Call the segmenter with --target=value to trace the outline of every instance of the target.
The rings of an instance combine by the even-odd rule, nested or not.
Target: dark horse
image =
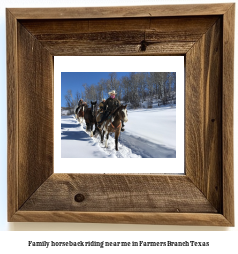
[[[93,126],[95,123],[95,130],[97,126],[96,118],[97,112],[97,101],[92,102],[91,100],[91,108],[89,108],[89,107],[85,109],[84,113],[84,117],[86,124],[86,131],[90,131],[90,135],[92,138],[93,134]]]
[[[107,120],[102,124],[101,128],[97,128],[97,131],[100,133],[101,137],[101,141],[103,144],[104,134],[106,134],[105,148],[106,146],[107,148],[107,143],[109,136],[110,133],[115,133],[115,148],[117,152],[118,150],[118,138],[120,134],[121,130],[121,120],[125,122],[129,121],[128,120],[127,109],[127,105],[123,106],[124,105],[120,105],[115,111],[110,114],[108,120]],[[97,119],[97,121],[100,121],[100,117],[98,114]]]

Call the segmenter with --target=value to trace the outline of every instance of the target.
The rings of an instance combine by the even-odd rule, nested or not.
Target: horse
[[[87,107],[87,103],[85,102],[84,101],[77,112],[77,118],[80,124],[81,122],[82,124],[84,117],[84,112]]]
[[[75,118],[78,120],[78,115],[77,114],[80,107],[78,106],[77,105],[74,109]]]
[[[95,135],[98,131],[100,133],[101,137],[101,143],[103,143],[104,138],[104,134],[106,134],[105,147],[108,147],[108,142],[109,134],[111,133],[115,133],[115,148],[117,152],[118,150],[118,139],[121,131],[121,127],[122,125],[121,121],[127,122],[128,120],[127,109],[127,105],[123,106],[124,105],[121,105],[114,111],[110,114],[108,119],[101,125],[101,128],[96,127],[98,128],[95,131]],[[97,122],[99,122],[101,118],[100,114],[98,114],[97,118]]]
[[[91,100],[91,108],[86,108],[84,112],[84,117],[86,124],[86,131],[90,131],[90,136],[93,137],[93,126],[95,123],[95,130],[97,126],[96,118],[97,112],[97,101],[92,102]]]

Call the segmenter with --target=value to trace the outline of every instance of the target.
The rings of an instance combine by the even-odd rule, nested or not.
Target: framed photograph
[[[6,8],[7,39],[7,88],[8,110],[8,222],[79,222],[102,223],[125,223],[175,225],[234,226],[233,142],[233,86],[234,64],[234,32],[235,4],[172,5],[127,7],[70,8]],[[61,158],[62,133],[62,122],[57,122],[58,116],[61,120],[61,106],[58,102],[62,89],[61,79],[64,72],[117,72],[139,72],[174,72],[179,73],[181,79],[180,86],[176,86],[176,92],[183,92],[176,97],[176,158],[85,158]],[[177,64],[178,71],[172,67],[168,70],[163,70],[159,63],[163,57],[182,58],[182,64]],[[57,69],[58,61],[67,57],[73,64],[70,68]],[[172,165],[174,172],[168,170],[169,159],[176,160],[179,152],[183,162]],[[128,121],[125,125],[126,132],[130,130],[129,122],[135,112],[129,112]],[[182,117],[178,117],[179,101],[183,102]],[[112,59],[112,64],[103,66],[102,58]],[[114,67],[118,61],[126,68]],[[67,132],[68,123],[64,123],[63,132]],[[177,129],[180,118],[182,128]],[[178,136],[183,141],[177,141]],[[122,101],[128,100],[123,96]]]
[[[54,57],[54,79],[55,83],[54,94],[54,157],[55,173],[158,173],[184,174],[184,56],[143,56],[139,62],[137,56],[101,56],[89,57],[83,56],[63,57]],[[118,145],[118,152],[115,148],[115,131],[111,131],[106,148],[106,137],[102,140],[101,134],[97,130],[95,120],[92,129],[95,134],[91,137],[90,132],[86,133],[87,125],[84,118],[78,118],[74,111],[78,108],[78,101],[82,100],[87,103],[85,111],[82,106],[78,112],[79,117],[85,112],[91,112],[91,101],[96,102],[97,114],[99,118],[104,114],[98,107],[102,100],[109,97],[108,92],[115,89],[116,93],[115,99],[118,99],[121,104],[127,105],[128,120],[124,124],[124,132],[120,131]],[[89,166],[88,158],[93,158]],[[123,159],[119,161],[113,159],[118,158]],[[114,160],[107,161],[101,158]],[[109,162],[112,166],[106,166]],[[160,167],[154,166],[159,164]]]

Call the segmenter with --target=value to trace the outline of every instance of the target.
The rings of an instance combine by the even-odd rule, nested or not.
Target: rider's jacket
[[[100,112],[101,111],[105,110],[104,109],[104,102],[102,101],[99,105]]]
[[[114,98],[114,99],[110,97],[110,98],[107,99],[104,104],[104,110],[111,112],[116,109],[116,108],[120,106],[120,101],[118,99]]]

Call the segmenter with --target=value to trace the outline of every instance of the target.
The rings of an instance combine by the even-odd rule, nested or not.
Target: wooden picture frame
[[[234,226],[233,144],[233,83],[234,61],[234,28],[235,4],[177,5],[88,8],[6,8],[7,37],[8,161],[8,222],[84,222],[182,225]],[[185,175],[121,174],[54,174],[53,157],[53,118],[54,114],[53,101],[54,84],[53,77],[54,55],[129,55],[140,56],[140,60],[146,55],[184,55],[186,60],[185,132]]]

